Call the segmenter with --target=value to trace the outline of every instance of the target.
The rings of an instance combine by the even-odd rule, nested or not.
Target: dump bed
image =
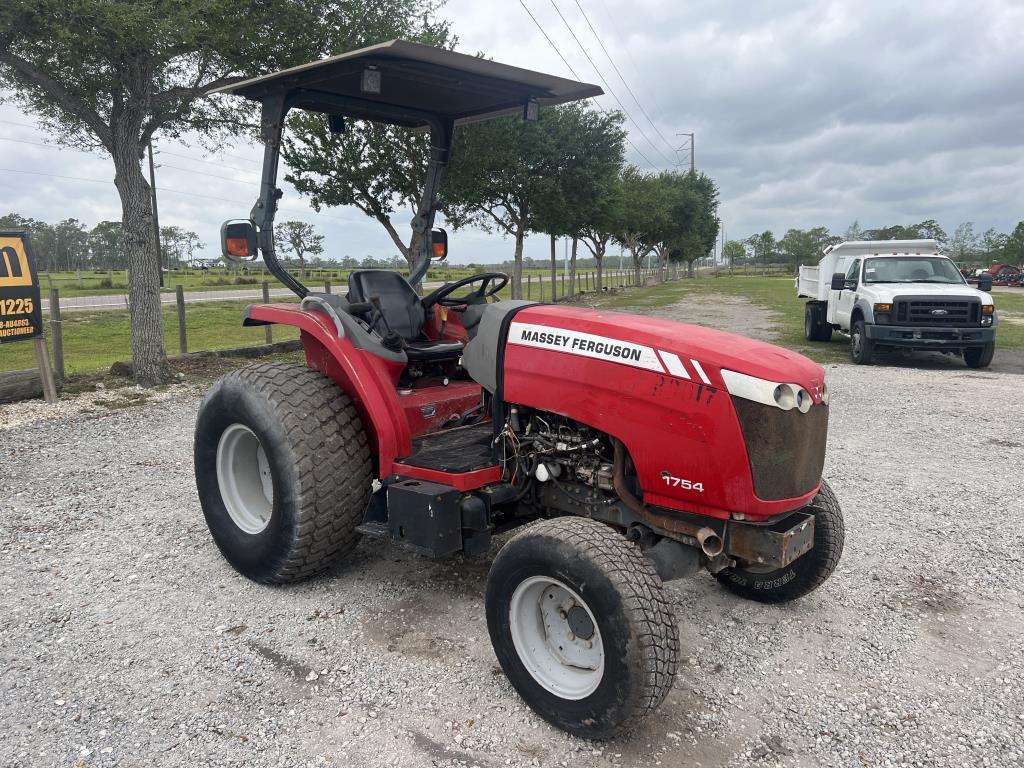
[[[827,247],[817,265],[800,265],[796,284],[798,296],[826,302],[829,297],[831,278],[834,273],[841,272],[845,273],[854,258],[868,256],[905,255],[931,255],[939,253],[938,244],[934,239],[918,239],[912,240],[858,241],[844,242],[834,246]]]

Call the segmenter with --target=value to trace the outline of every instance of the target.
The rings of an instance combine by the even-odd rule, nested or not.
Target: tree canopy
[[[446,219],[456,228],[472,225],[511,236],[515,242],[512,288],[514,298],[521,295],[523,241],[529,231],[559,234],[579,234],[603,187],[611,181],[622,160],[624,135],[619,114],[600,114],[578,103],[542,110],[539,122],[528,122],[514,116],[462,126],[456,131],[451,164],[442,186],[441,200]]]
[[[158,131],[166,137],[194,130],[208,135],[249,131],[255,122],[232,101],[202,98],[206,90],[245,77],[290,66],[401,35],[437,10],[433,0],[379,0],[369,13],[365,4],[354,0],[177,0],[6,0],[0,6],[0,85],[10,91],[15,102],[37,116],[59,141],[105,151],[114,162],[114,182],[122,202],[122,242],[129,264],[129,304],[134,375],[141,384],[155,384],[171,376],[165,355],[159,292],[159,266],[152,219],[151,190],[141,170],[142,151]]]

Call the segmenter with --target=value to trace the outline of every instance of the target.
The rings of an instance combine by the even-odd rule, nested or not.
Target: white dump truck
[[[914,240],[860,241],[845,242],[826,248],[817,266],[800,266],[796,283],[798,295],[807,299],[805,314],[805,336],[810,341],[829,341],[835,329],[849,336],[852,360],[858,364],[870,364],[875,350],[881,347],[939,351],[961,355],[970,368],[988,367],[993,357],[997,318],[991,293],[991,276],[980,276],[977,289],[970,287],[952,261],[940,253],[935,239]]]

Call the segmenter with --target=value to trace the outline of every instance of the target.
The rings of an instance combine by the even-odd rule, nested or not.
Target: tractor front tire
[[[963,352],[963,356],[965,363],[968,367],[976,369],[989,367],[993,358],[995,346],[994,342],[990,342],[981,347],[964,348]]]
[[[332,381],[314,369],[288,364],[261,364],[239,369],[219,379],[208,392],[200,407],[195,431],[194,452],[196,481],[202,509],[213,539],[228,562],[244,576],[259,582],[281,584],[301,580],[322,571],[354,547],[371,490],[372,476],[371,458],[364,429],[350,400]]]
[[[487,582],[486,609],[489,634],[501,667],[520,696],[542,718],[573,735],[593,739],[605,739],[632,729],[662,702],[674,683],[679,653],[678,626],[654,568],[637,546],[606,525],[587,518],[561,517],[531,524],[508,542],[495,558]]]
[[[815,526],[813,548],[793,562],[781,569],[765,570],[740,563],[715,574],[719,582],[737,596],[763,603],[779,603],[788,602],[806,595],[823,584],[835,570],[843,550],[845,533],[842,513],[837,500],[827,483],[823,480],[819,491],[808,506],[800,511],[814,515]]]

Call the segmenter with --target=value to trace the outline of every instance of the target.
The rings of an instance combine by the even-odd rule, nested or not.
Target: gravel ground
[[[499,670],[487,637],[482,598],[490,558],[432,561],[370,541],[328,576],[289,588],[260,587],[236,575],[220,556],[205,529],[192,477],[191,432],[200,393],[196,385],[178,385],[141,406],[123,407],[130,398],[89,395],[66,402],[56,414],[34,403],[0,407],[0,561],[3,571],[0,637],[0,765],[505,766],[1024,766],[1024,509],[1020,492],[1024,439],[1016,417],[1021,378],[969,371],[839,365],[827,370],[834,399],[826,472],[845,510],[848,533],[844,559],[830,583],[796,604],[776,608],[747,603],[727,594],[707,574],[667,586],[680,622],[683,662],[678,682],[661,709],[632,737],[599,744],[570,738],[544,724],[521,703]]]

